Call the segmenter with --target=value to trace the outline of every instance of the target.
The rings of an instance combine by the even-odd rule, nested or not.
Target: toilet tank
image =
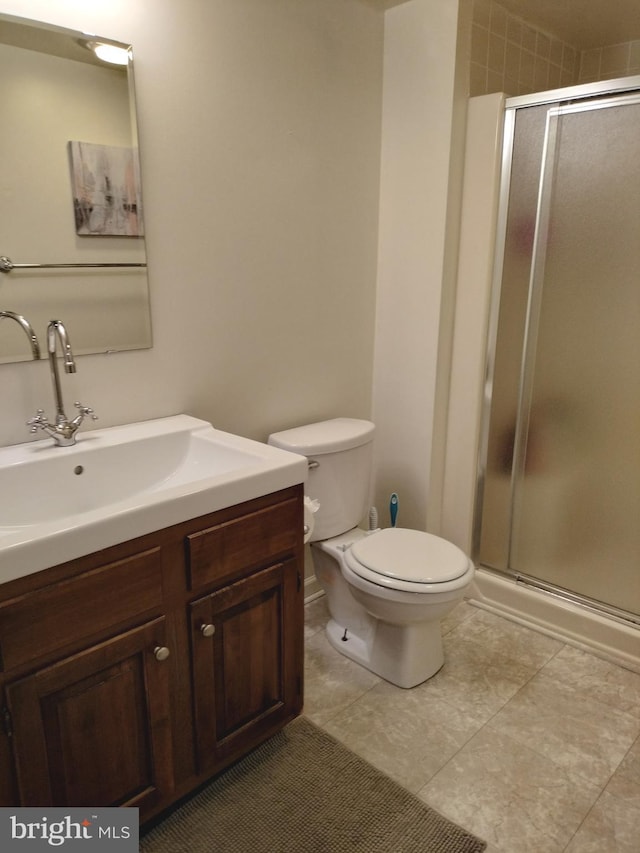
[[[272,434],[268,440],[269,444],[306,456],[309,461],[309,473],[305,488],[305,495],[319,502],[319,508],[314,517],[315,527],[310,541],[320,541],[343,533],[357,526],[367,513],[368,508],[371,468],[374,424],[365,420],[346,418],[337,418],[295,428]]]

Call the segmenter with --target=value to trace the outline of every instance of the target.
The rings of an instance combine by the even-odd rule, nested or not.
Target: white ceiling
[[[634,40],[640,39],[640,0],[497,0],[501,5],[513,14],[518,15],[532,25],[549,33],[581,49],[606,46]]]

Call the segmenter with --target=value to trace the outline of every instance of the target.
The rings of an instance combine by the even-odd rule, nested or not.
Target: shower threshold
[[[555,587],[521,575],[509,575],[480,565],[477,570],[467,598],[471,604],[593,653],[602,658],[640,673],[640,617],[589,600]]]
[[[536,589],[570,602],[580,607],[602,614],[619,621],[629,623],[640,628],[640,615],[623,610],[603,602],[590,598],[530,576],[519,573],[513,573],[517,584]]]

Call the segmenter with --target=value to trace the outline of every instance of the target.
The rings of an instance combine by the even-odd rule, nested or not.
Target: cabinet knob
[[[170,655],[170,651],[167,647],[163,646],[156,646],[153,653],[157,661],[163,661],[167,659]]]
[[[211,637],[215,632],[215,625],[211,623],[203,623],[200,627],[200,631],[203,637]]]

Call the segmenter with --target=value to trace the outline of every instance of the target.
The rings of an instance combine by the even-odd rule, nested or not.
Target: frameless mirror
[[[26,316],[42,343],[49,319],[60,319],[65,323],[75,355],[151,347],[151,332],[143,214],[141,196],[131,47],[115,41],[0,14],[0,105],[3,117],[0,144],[0,308]],[[0,323],[0,363],[27,360],[32,356],[18,323]],[[93,50],[99,43],[120,49],[125,65],[99,60]]]

